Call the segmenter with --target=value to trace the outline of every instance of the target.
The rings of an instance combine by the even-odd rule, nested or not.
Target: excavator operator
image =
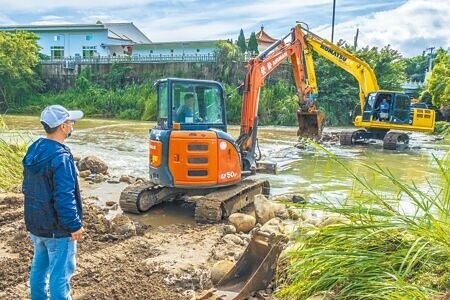
[[[379,120],[388,120],[389,118],[389,104],[386,99],[385,96],[382,100],[382,101],[377,109],[378,110],[379,110],[378,114]]]
[[[187,93],[184,97],[184,104],[179,107],[176,113],[176,121],[182,123],[193,123],[194,100],[195,102],[194,95],[191,93]]]

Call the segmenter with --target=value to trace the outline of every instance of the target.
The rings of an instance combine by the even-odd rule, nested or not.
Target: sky
[[[74,1],[58,0],[22,0],[18,1],[0,0],[0,25],[63,24],[69,23],[82,24],[91,24],[99,21],[106,22],[133,22],[152,42],[189,41],[225,39],[237,40],[241,28],[246,38],[253,32],[258,32],[263,25],[267,34],[276,39],[286,36],[298,20],[309,25],[310,30],[324,38],[331,40],[331,31],[333,0],[248,0],[225,0],[221,1],[209,0],[81,0]],[[432,47],[448,49],[450,45],[450,0],[336,0],[334,42],[343,40],[352,45],[358,27],[358,48],[366,46],[380,48],[388,45],[397,50],[405,57],[420,55],[428,48]]]

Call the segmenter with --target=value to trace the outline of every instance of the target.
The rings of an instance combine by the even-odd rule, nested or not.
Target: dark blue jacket
[[[66,146],[56,141],[45,138],[40,138],[30,146],[23,160],[24,172],[24,177],[22,189],[25,197],[24,204],[24,212],[26,227],[28,231],[35,235],[45,237],[70,237],[71,233],[79,230],[82,226],[82,204],[77,177],[77,170],[70,149]]]

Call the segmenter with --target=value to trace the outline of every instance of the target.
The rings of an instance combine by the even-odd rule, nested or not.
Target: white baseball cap
[[[47,107],[43,110],[41,114],[40,121],[45,123],[51,128],[55,128],[67,121],[75,121],[81,119],[84,115],[82,111],[76,110],[70,111],[60,105],[52,105]]]

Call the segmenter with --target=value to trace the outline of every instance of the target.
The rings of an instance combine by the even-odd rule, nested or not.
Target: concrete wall
[[[215,62],[167,62],[165,63],[137,63],[119,64],[132,69],[124,79],[124,83],[141,83],[167,77],[180,77],[213,80],[232,83],[242,82],[245,76],[236,74],[245,74],[246,62],[236,62],[234,67],[228,68],[235,71],[227,74],[232,77],[223,78],[221,67]],[[104,84],[106,74],[110,72],[112,64],[95,64],[89,65],[81,64],[77,64],[72,68],[67,68],[62,64],[50,64],[46,65],[41,65],[40,75],[45,84],[44,90],[54,90],[59,91],[64,90],[74,85],[79,73],[85,68],[90,68],[91,80],[100,84]],[[279,66],[265,81],[268,82],[273,79],[278,79],[293,80],[292,67],[288,64]]]

